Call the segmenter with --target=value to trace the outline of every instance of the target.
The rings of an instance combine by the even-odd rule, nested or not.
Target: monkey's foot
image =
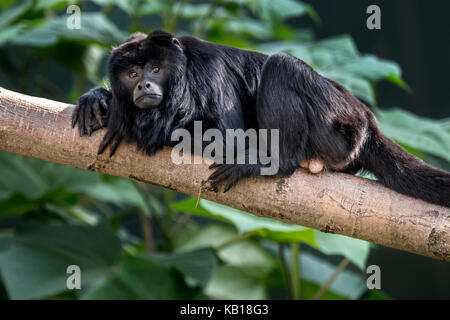
[[[224,193],[234,186],[239,180],[252,174],[256,169],[255,165],[235,164],[220,164],[214,163],[208,168],[217,170],[214,173],[210,175],[206,181],[202,183],[202,187],[209,190],[216,191],[218,190],[218,185],[223,182],[225,182]]]
[[[324,163],[322,160],[318,159],[313,159],[309,160],[303,160],[300,164],[301,167],[310,171],[310,173],[315,174],[322,172],[324,168]]]

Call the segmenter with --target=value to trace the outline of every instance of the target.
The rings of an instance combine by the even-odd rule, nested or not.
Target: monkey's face
[[[132,91],[132,98],[135,106],[141,109],[145,109],[159,106],[162,102],[164,97],[164,89],[168,79],[169,71],[167,66],[163,64],[159,64],[155,62],[149,62],[142,66],[133,66],[121,73],[120,80],[130,93]]]
[[[119,101],[118,105],[127,106],[131,103],[136,107],[140,109],[148,109],[162,106],[165,99],[171,96],[176,87],[178,80],[183,73],[184,61],[184,55],[178,40],[168,33],[157,31],[147,36],[143,34],[136,34],[129,38],[129,40],[117,48],[113,50],[110,60],[110,78],[113,94],[113,100]]]

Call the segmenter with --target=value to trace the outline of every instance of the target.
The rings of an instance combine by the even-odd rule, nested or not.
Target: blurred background
[[[0,299],[343,299],[361,299],[450,298],[450,264],[344,237],[258,217],[204,200],[196,207],[197,199],[168,190],[124,179],[45,162],[0,151]],[[445,15],[450,8],[450,3],[443,1],[426,2],[417,0],[375,1],[218,0],[208,1],[166,0],[22,1],[0,0],[0,86],[23,93],[71,103],[93,86],[109,86],[106,71],[108,54],[112,46],[119,44],[132,32],[164,29],[177,35],[192,34],[209,41],[270,53],[286,51],[304,60],[320,73],[341,83],[367,104],[376,114],[383,132],[413,154],[438,167],[450,170],[450,109],[447,101],[446,76],[450,70],[449,21]],[[381,8],[381,30],[368,30],[366,8],[375,3]],[[366,267],[374,264],[381,267],[381,290],[368,290]],[[66,270],[72,264],[81,268],[81,290],[68,290]],[[68,29],[66,22],[73,12],[66,10],[71,3],[81,7],[81,29]],[[328,281],[333,274],[339,275],[332,281]]]

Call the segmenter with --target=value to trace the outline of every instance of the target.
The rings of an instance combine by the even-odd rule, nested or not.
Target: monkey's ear
[[[129,37],[126,41],[125,39],[125,44],[126,42],[137,41],[144,40],[147,36],[147,35],[141,32],[136,32],[129,36]]]
[[[181,45],[178,39],[174,37],[173,39],[172,37],[172,42],[173,44],[178,46],[181,47]]]

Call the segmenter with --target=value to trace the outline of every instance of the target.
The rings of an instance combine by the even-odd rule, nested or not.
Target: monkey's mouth
[[[134,100],[134,102],[135,106],[141,109],[145,109],[155,107],[159,105],[162,101],[163,97],[161,94],[152,93],[150,94],[145,94],[138,97]]]
[[[138,97],[135,101],[135,102],[139,102],[145,99],[159,99],[163,96],[159,94],[155,94],[153,93],[151,94],[145,94]]]

